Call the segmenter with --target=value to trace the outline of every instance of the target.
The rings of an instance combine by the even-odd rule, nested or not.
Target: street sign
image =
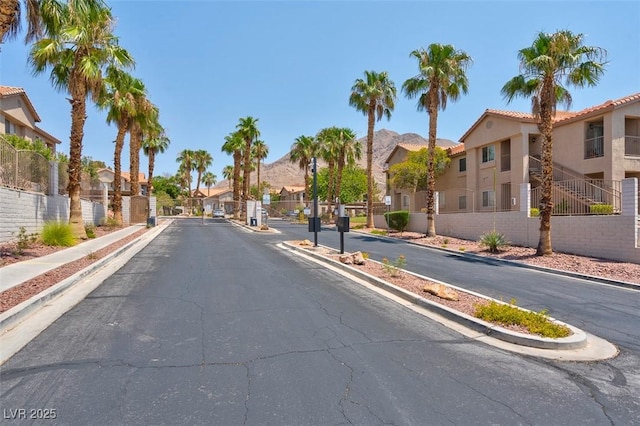
[[[389,195],[385,196],[385,204],[386,206],[390,206],[391,204],[391,196],[387,196]]]
[[[262,204],[266,205],[270,205],[270,194],[263,194],[262,200]]]

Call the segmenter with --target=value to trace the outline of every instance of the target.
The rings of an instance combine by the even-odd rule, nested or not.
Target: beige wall
[[[0,134],[5,134],[5,121],[8,120],[16,127],[15,132],[16,135],[32,141],[40,138],[55,154],[57,141],[53,139],[36,127],[35,117],[30,112],[21,96],[16,95],[2,98],[2,112],[0,115]]]

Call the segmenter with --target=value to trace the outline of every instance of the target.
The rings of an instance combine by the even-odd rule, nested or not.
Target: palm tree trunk
[[[245,146],[243,163],[243,186],[242,207],[246,206],[246,202],[249,198],[250,182],[250,175],[251,167],[250,162],[251,144],[251,140],[247,138]],[[246,209],[242,208],[243,216]]]
[[[330,221],[333,214],[332,207],[333,193],[334,171],[334,164],[331,160],[328,164],[328,176],[327,195],[328,215]]]
[[[427,175],[427,230],[426,237],[436,237],[435,220],[435,155],[437,128],[437,117],[438,113],[437,100],[437,91],[432,88],[431,87],[430,92],[431,97],[429,107],[429,133]]]
[[[542,155],[541,162],[542,174],[540,216],[540,231],[539,242],[536,255],[550,255],[553,253],[551,241],[551,216],[553,208],[552,194],[553,180],[552,136],[553,128],[553,108],[552,108],[554,96],[553,82],[545,81],[541,95],[540,114],[540,122],[539,129],[542,134]]]
[[[240,181],[241,153],[238,151],[234,151],[234,168],[233,183],[234,217],[235,219],[239,219],[240,208]]]
[[[261,161],[259,157],[257,160],[257,188],[258,198],[260,198],[260,163]]]
[[[373,172],[372,168],[373,160],[373,142],[375,119],[375,102],[371,102],[368,113],[367,145],[367,205],[366,209],[367,213],[366,226],[368,228],[374,228],[373,211]]]
[[[11,27],[16,17],[16,14],[19,8],[18,0],[4,0],[0,2],[0,41],[4,41],[5,36]]]
[[[83,130],[86,117],[86,113],[85,92],[84,88],[78,88],[76,84],[76,90],[71,101],[71,124],[68,191],[70,200],[70,207],[69,222],[74,238],[87,239],[82,213],[82,208],[80,195],[81,189],[81,177],[82,171],[81,162],[82,152]]]
[[[304,175],[305,189],[307,201],[307,207],[310,207],[309,200],[311,200],[312,194],[311,196],[310,189],[310,183],[309,168],[307,164],[304,168]],[[314,214],[316,214],[315,211]]]
[[[138,125],[134,125],[134,130],[131,134],[130,139],[130,170],[131,196],[139,195],[139,181],[138,177],[139,171],[139,154],[142,136],[142,133]]]
[[[113,207],[114,219],[118,226],[123,225],[122,206],[121,170],[121,157],[127,126],[123,125],[119,127],[115,143],[114,158],[114,190]]]
[[[148,162],[149,160],[148,169],[148,197],[150,198],[152,194],[153,186],[153,173],[155,164],[155,151],[151,148],[148,153]]]

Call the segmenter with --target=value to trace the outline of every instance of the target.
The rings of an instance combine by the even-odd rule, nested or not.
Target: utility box
[[[320,232],[321,230],[321,222],[320,218],[316,217],[312,217],[308,218],[308,232]]]
[[[155,227],[156,225],[156,217],[148,217],[147,220],[147,226],[151,227]]]
[[[341,216],[336,219],[336,223],[338,232],[349,232],[350,218],[347,216]]]

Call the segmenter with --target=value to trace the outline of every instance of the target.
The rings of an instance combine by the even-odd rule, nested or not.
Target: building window
[[[486,163],[492,161],[494,161],[495,153],[495,149],[494,145],[490,145],[482,148],[482,163]]]
[[[585,159],[595,158],[604,156],[604,127],[602,123],[589,123],[587,126],[584,148]]]
[[[511,156],[510,147],[510,140],[506,140],[506,141],[501,142],[500,152],[501,156],[501,171],[508,171],[511,169],[510,162],[510,154]]]
[[[464,196],[459,196],[458,203],[458,209],[461,210],[466,210],[467,206],[466,207],[467,202],[466,195],[462,195]]]
[[[445,193],[441,191],[439,191],[438,193],[437,191],[438,197],[438,204],[439,208],[445,208]]]
[[[16,128],[14,124],[5,117],[5,134],[16,134]]]
[[[493,191],[483,191],[482,194],[482,206],[485,207],[494,207],[495,205],[495,192]]]
[[[458,164],[459,162],[459,172],[465,172],[466,170],[466,158],[460,158]]]

